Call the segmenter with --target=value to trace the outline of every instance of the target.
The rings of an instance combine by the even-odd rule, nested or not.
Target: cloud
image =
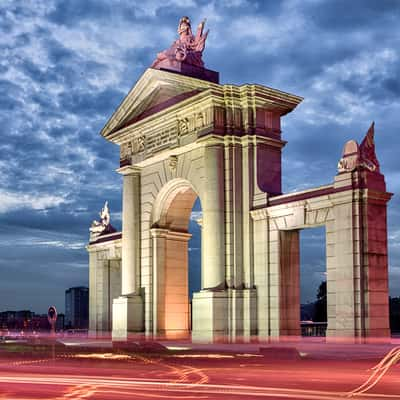
[[[312,98],[306,99],[303,104],[303,111],[306,115],[308,123],[317,124],[329,120],[340,125],[345,125],[350,123],[354,120],[364,119],[368,120],[371,110],[382,107],[382,97],[379,90],[385,81],[395,75],[398,62],[397,52],[392,48],[382,48],[384,49],[367,51],[325,67],[323,71],[312,81],[311,88],[314,94]],[[325,104],[320,102],[320,96],[332,92],[332,100],[327,108]],[[374,91],[365,89],[371,85],[375,87]],[[386,90],[383,97],[388,99],[388,94]]]
[[[388,239],[394,243],[391,244],[396,245],[400,245],[400,229],[396,229],[396,230],[391,231],[388,236]]]
[[[192,211],[191,216],[190,214],[190,219],[193,221],[197,222],[198,219],[202,218],[203,213],[201,212],[203,211]]]
[[[33,247],[40,248],[38,247],[51,248],[51,247],[74,250],[84,249],[87,244],[86,242],[69,242],[58,240],[45,240],[35,237],[22,237],[24,238],[19,238],[12,240],[4,240],[4,238],[0,239],[0,246],[29,247]],[[86,263],[84,264],[87,267]]]
[[[278,16],[270,17],[263,15],[246,15],[233,21],[229,28],[234,38],[241,41],[244,45],[246,51],[253,52],[261,52],[265,54],[275,53],[283,47],[288,45],[293,39],[293,35],[302,35],[305,25],[305,21],[300,9],[296,7],[292,7],[292,2],[283,2],[282,11]]]
[[[392,66],[398,62],[398,54],[394,49],[388,48],[382,48],[378,50],[365,52],[358,54],[355,58],[351,58],[337,63],[326,68],[326,74],[343,81],[354,80],[354,79],[372,81],[378,77],[383,78],[391,75]],[[315,88],[324,90],[329,89],[329,87]]]
[[[44,210],[49,208],[56,207],[66,202],[66,200],[62,197],[50,195],[40,195],[34,196],[22,193],[12,193],[8,192],[0,191],[0,213],[5,213],[9,211],[18,209],[23,208],[29,208],[35,210]]]

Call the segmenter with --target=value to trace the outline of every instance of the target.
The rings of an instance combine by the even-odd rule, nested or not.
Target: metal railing
[[[321,322],[305,321],[301,321],[301,334],[302,336],[315,337],[325,337],[326,335],[327,326],[327,322]]]

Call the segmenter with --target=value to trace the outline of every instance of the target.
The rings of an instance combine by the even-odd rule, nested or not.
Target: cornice
[[[136,175],[140,174],[141,169],[139,166],[135,165],[134,166],[130,165],[127,165],[116,169],[116,172],[122,175]]]
[[[248,84],[239,86],[227,84],[221,85],[182,75],[158,70],[154,70],[150,68],[144,73],[119,106],[101,132],[104,137],[113,142],[119,144],[124,141],[125,134],[131,131],[131,125],[117,130],[117,126],[135,115],[139,115],[145,108],[149,101],[163,88],[173,87],[177,90],[182,89],[180,93],[184,93],[191,90],[200,90],[201,92],[155,113],[132,124],[139,129],[149,122],[155,119],[159,122],[167,114],[195,103],[199,107],[202,98],[212,98],[212,105],[233,108],[263,108],[284,115],[294,109],[304,98],[262,85]]]

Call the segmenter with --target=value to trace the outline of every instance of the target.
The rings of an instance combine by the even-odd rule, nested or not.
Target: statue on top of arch
[[[178,39],[174,41],[170,48],[158,53],[156,59],[150,67],[159,69],[163,68],[167,68],[177,62],[189,64],[200,68],[204,68],[204,63],[202,59],[202,53],[205,47],[205,44],[209,31],[203,33],[205,23],[204,19],[198,26],[196,35],[193,35],[189,17],[185,16],[180,19],[177,31],[179,35]]]

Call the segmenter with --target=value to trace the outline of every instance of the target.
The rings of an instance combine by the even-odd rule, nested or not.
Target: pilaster
[[[280,270],[279,295],[280,303],[279,307],[280,321],[280,336],[300,336],[300,265],[299,242],[299,230],[291,230],[289,231],[280,231]]]
[[[104,334],[108,336],[111,330],[112,314],[112,300],[120,294],[121,286],[121,272],[120,268],[121,254],[121,242],[120,238],[114,239],[110,236],[104,236],[105,241],[96,243],[92,243],[87,246],[89,257],[89,335],[93,337],[98,337]]]
[[[266,340],[270,335],[270,320],[271,316],[270,303],[270,271],[269,248],[269,240],[268,217],[266,209],[252,210],[251,215],[253,223],[253,230],[254,240],[253,244],[254,264],[254,282],[256,289],[256,301],[257,305],[256,309],[257,332],[259,340]],[[250,310],[254,312],[254,308]]]
[[[153,244],[153,335],[169,338],[186,338],[189,334],[189,303],[188,280],[188,242],[191,238],[191,234],[173,231],[166,229],[152,228],[151,232]]]

